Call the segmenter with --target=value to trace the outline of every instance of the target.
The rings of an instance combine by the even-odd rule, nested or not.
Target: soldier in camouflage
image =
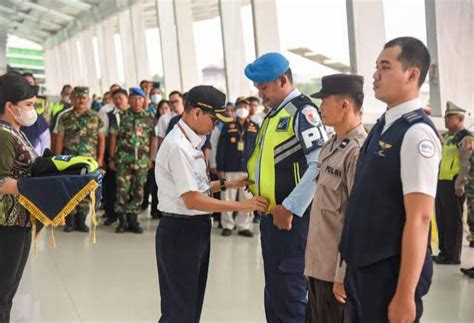
[[[147,172],[151,167],[150,149],[153,126],[153,118],[147,115],[144,109],[145,93],[139,88],[130,88],[129,99],[130,109],[123,113],[119,128],[116,124],[112,124],[109,130],[110,139],[110,165],[112,169],[116,169],[117,191],[117,198],[115,206],[115,210],[119,219],[119,225],[116,229],[116,233],[122,233],[127,230],[136,233],[142,233],[143,231],[137,219],[138,215],[141,211],[141,205],[143,198],[143,190],[147,177]]]
[[[58,132],[55,153],[79,156],[85,156],[95,158],[102,168],[105,148],[105,128],[102,120],[97,113],[89,109],[89,89],[86,87],[75,87],[73,90],[72,101],[73,109],[63,114],[58,121]],[[77,231],[84,232],[90,231],[85,222],[89,210],[89,200],[85,199],[76,208],[66,219],[66,223],[65,232]]]

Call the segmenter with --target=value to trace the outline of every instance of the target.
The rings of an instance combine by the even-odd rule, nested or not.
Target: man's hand
[[[220,179],[221,178],[225,179],[225,172],[223,171],[217,171],[217,175]]]
[[[268,207],[268,203],[265,198],[261,197],[255,197],[253,198],[245,201],[239,202],[240,206],[240,211],[247,212],[257,211],[265,213],[267,211]]]
[[[249,183],[248,181],[248,177],[246,176],[241,176],[243,177],[234,178],[236,179],[226,181],[226,187],[230,189],[242,188],[247,187]]]
[[[458,187],[460,188],[455,188],[455,195],[458,197],[462,197],[464,194],[464,188],[462,187]]]
[[[274,225],[278,227],[278,229],[283,230],[288,230],[288,231],[292,229],[292,224],[293,214],[282,205],[275,205],[270,211],[270,212],[273,216],[273,221]]]
[[[416,315],[416,307],[414,299],[414,296],[407,295],[403,295],[396,293],[389,305],[388,310],[388,318],[390,323],[410,323],[415,321]]]
[[[347,303],[346,302],[347,294],[346,296],[344,285],[345,284],[341,283],[334,282],[333,287],[333,293],[337,301],[343,304]]]
[[[154,168],[154,164],[152,160],[149,160],[147,164],[148,170],[150,170]]]

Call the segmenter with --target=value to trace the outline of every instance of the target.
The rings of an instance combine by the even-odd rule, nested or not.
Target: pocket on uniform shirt
[[[318,193],[317,194],[318,198],[317,202],[319,208],[330,211],[334,212],[340,210],[342,203],[342,193],[340,190],[340,186],[343,179],[333,176],[320,176],[317,183],[318,187],[317,189]]]

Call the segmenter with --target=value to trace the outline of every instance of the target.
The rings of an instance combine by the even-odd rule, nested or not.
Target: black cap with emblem
[[[192,106],[203,109],[213,114],[220,120],[224,122],[232,122],[233,118],[230,117],[226,111],[225,107],[226,101],[226,97],[224,93],[217,89],[212,86],[202,85],[192,88],[188,93],[187,100]]]
[[[325,76],[322,79],[322,87],[320,91],[311,95],[311,97],[316,98],[323,98],[330,95],[340,94],[359,93],[363,93],[363,85],[364,81],[363,76],[358,75],[340,74],[335,74],[331,75]]]

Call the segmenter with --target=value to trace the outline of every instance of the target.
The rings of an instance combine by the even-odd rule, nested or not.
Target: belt
[[[210,214],[192,215],[187,215],[171,213],[162,212],[163,217],[167,217],[174,218],[190,220],[209,220],[211,219],[211,215]]]

